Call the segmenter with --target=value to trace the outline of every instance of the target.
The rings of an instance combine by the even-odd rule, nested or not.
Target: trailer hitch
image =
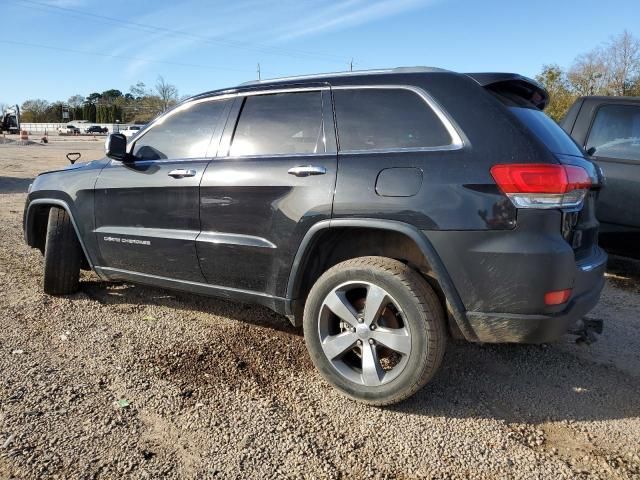
[[[597,335],[601,335],[603,331],[603,320],[589,317],[585,317],[577,322],[573,328],[568,333],[577,336],[576,343],[589,345],[597,341]]]

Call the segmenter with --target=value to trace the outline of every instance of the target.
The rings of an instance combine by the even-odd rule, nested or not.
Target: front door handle
[[[168,175],[169,176],[176,178],[193,177],[196,175],[196,170],[192,169],[176,169],[169,172]]]
[[[321,175],[326,174],[327,170],[324,166],[302,165],[304,166],[297,166],[289,169],[288,172],[289,174],[294,175],[298,177],[304,177],[314,175]]]

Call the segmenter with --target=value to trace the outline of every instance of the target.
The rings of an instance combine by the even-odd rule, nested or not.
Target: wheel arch
[[[299,320],[310,285],[321,273],[334,264],[347,258],[341,258],[340,248],[334,248],[345,234],[349,234],[348,246],[343,249],[345,254],[350,251],[358,253],[354,256],[377,255],[368,248],[377,240],[389,247],[400,241],[391,257],[408,263],[418,270],[437,292],[443,301],[445,310],[451,314],[455,328],[469,341],[477,341],[476,337],[469,324],[462,301],[445,267],[433,246],[421,231],[412,225],[394,220],[353,218],[355,219],[336,219],[321,221],[312,226],[302,240],[294,259],[288,281],[286,294],[289,317],[295,325],[302,324]],[[378,247],[382,252],[386,248],[382,245]],[[378,255],[389,256],[379,252]]]
[[[72,211],[68,203],[61,199],[47,198],[39,198],[30,201],[25,213],[24,226],[24,230],[25,240],[28,245],[34,248],[40,248],[43,252],[48,218],[48,213],[51,207],[56,207],[63,208],[69,216],[79,243],[80,243],[87,266],[91,269],[94,268],[83,238],[80,234],[80,232]]]

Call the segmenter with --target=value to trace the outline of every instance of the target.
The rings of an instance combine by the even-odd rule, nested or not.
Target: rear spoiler
[[[518,74],[508,73],[467,73],[466,75],[473,79],[481,86],[497,93],[506,93],[520,97],[542,110],[549,104],[549,93],[541,84],[534,80]]]

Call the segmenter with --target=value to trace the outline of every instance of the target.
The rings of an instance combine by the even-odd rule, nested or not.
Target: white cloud
[[[308,16],[302,20],[294,22],[286,27],[276,40],[284,42],[295,38],[317,34],[333,30],[337,30],[364,24],[393,15],[434,3],[434,0],[380,0],[376,1],[352,0],[340,4],[331,6],[314,15]]]
[[[340,61],[337,55],[328,55],[323,52],[298,52],[292,40],[308,36],[320,35],[328,32],[355,27],[430,5],[440,0],[346,0],[339,2],[328,0],[281,0],[273,4],[262,0],[241,0],[204,5],[197,0],[180,2],[146,10],[143,15],[128,17],[126,21],[157,27],[146,29],[141,26],[138,30],[130,24],[110,28],[92,39],[92,50],[105,51],[112,55],[130,57],[123,72],[128,78],[133,78],[152,68],[155,62],[178,62],[220,65],[232,62],[237,69],[237,58],[246,58],[247,64],[264,59],[265,55],[280,55],[334,62]],[[76,2],[89,0],[47,0],[51,2]],[[197,53],[197,60],[193,57],[190,53]],[[191,60],[182,60],[186,56]],[[188,32],[180,34],[175,31]]]

